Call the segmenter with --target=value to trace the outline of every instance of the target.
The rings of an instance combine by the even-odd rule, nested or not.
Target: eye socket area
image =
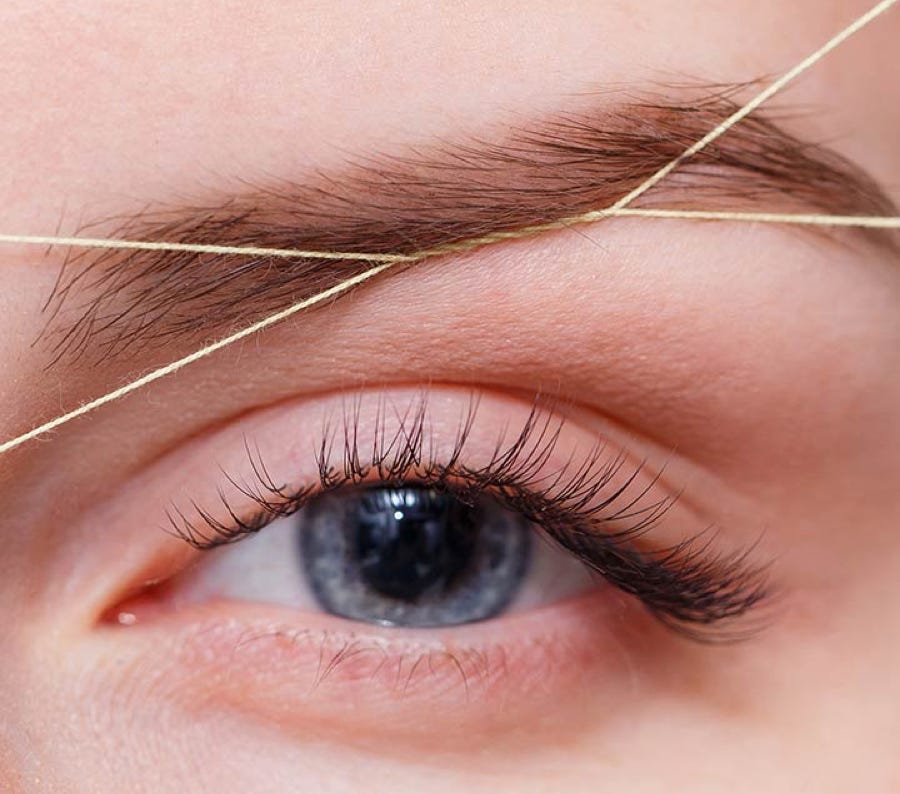
[[[429,391],[398,389],[276,407],[204,440],[166,470],[165,487],[152,490],[169,496],[169,517],[188,519],[196,531],[180,533],[196,546],[222,546],[201,552],[154,529],[138,511],[131,514],[158,542],[179,548],[180,564],[155,567],[150,586],[126,593],[105,615],[104,632],[126,644],[139,664],[170,671],[174,679],[203,677],[221,705],[294,724],[303,716],[344,731],[348,720],[360,730],[395,730],[399,737],[408,734],[408,719],[421,723],[422,709],[439,707],[443,716],[435,725],[483,723],[489,710],[502,706],[508,724],[563,696],[578,700],[580,683],[593,675],[621,684],[638,657],[650,664],[674,641],[635,599],[608,585],[562,550],[528,532],[540,554],[549,549],[564,572],[551,565],[550,578],[532,580],[503,612],[478,622],[419,626],[388,626],[330,615],[318,608],[313,594],[297,586],[298,519],[315,501],[384,489],[444,489],[469,503],[486,497],[529,523],[543,519],[542,533],[556,538],[576,507],[596,525],[569,524],[568,545],[586,547],[602,534],[612,540],[604,549],[639,549],[649,539],[666,549],[703,528],[704,523],[664,480],[618,442],[598,433],[576,408],[436,387]],[[284,585],[270,567],[277,564],[289,583],[280,597],[272,589]]]

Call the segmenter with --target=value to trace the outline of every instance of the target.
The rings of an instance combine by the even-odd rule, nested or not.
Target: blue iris
[[[445,491],[414,486],[364,488],[327,494],[313,501],[298,515],[303,574],[322,608],[336,615],[372,623],[403,626],[444,626],[487,619],[501,613],[516,596],[528,571],[534,531],[528,522],[487,496],[468,503]]]

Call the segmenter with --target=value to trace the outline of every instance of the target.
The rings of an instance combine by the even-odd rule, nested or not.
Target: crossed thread
[[[500,231],[409,254],[380,254],[331,252],[237,246],[226,246],[54,236],[0,235],[0,243],[39,245],[59,245],[94,248],[178,251],[231,255],[340,260],[362,260],[378,264],[327,289],[157,369],[1,444],[1,455],[45,433],[121,398],[312,306],[335,297],[400,264],[412,263],[442,255],[470,251],[504,241],[520,239],[541,233],[614,217],[643,217],[732,221],[900,229],[900,217],[853,216],[775,213],[727,212],[630,208],[630,204],[660,182],[683,163],[720,137],[838,46],[891,8],[899,0],[882,0],[767,87],[679,155],[609,207],[514,230]]]

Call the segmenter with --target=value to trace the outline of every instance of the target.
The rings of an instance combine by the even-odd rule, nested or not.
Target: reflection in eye
[[[538,588],[561,597],[590,582],[586,570],[640,600],[656,617],[686,633],[700,633],[744,615],[767,595],[764,572],[749,565],[744,556],[719,557],[709,548],[708,538],[688,538],[673,547],[653,550],[643,543],[645,534],[665,517],[676,496],[657,493],[658,478],[648,478],[639,464],[629,468],[626,455],[597,441],[587,453],[565,448],[566,421],[548,407],[533,405],[520,431],[492,444],[474,440],[477,402],[472,400],[450,444],[440,442],[426,402],[420,395],[418,403],[387,410],[383,401],[367,425],[358,406],[338,428],[323,432],[316,457],[317,483],[296,485],[297,474],[280,468],[277,481],[260,451],[249,453],[253,483],[244,476],[227,477],[245,505],[230,504],[220,488],[225,514],[198,507],[196,518],[176,510],[175,533],[200,550],[229,545],[258,533],[282,539],[266,561],[292,559],[292,582],[279,593],[234,584],[260,578],[251,568],[241,566],[244,549],[228,549],[230,573],[221,573],[212,588],[213,570],[198,578],[209,595],[302,605],[300,589],[323,610],[346,618],[391,626],[442,626],[488,620],[521,602],[522,587],[537,559],[552,552],[572,564]],[[552,542],[533,555],[535,529]],[[531,595],[531,601],[546,602],[550,595]],[[386,432],[392,416],[398,429]]]

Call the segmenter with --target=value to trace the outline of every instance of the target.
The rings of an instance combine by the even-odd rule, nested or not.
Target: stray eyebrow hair
[[[475,138],[407,148],[402,154],[360,155],[335,173],[316,171],[302,181],[272,180],[263,185],[241,184],[241,189],[194,206],[151,206],[138,213],[83,225],[78,233],[102,227],[106,235],[136,240],[353,252],[407,254],[488,234],[555,220],[605,206],[634,188],[741,106],[734,98],[748,85],[679,89],[679,100],[649,97],[555,113],[508,129],[498,140]],[[48,321],[39,341],[49,344],[52,365],[65,357],[94,364],[171,344],[212,339],[330,287],[372,266],[364,261],[221,255],[180,251],[70,250],[47,306]],[[877,183],[854,163],[818,144],[799,139],[778,126],[779,116],[759,111],[694,156],[634,204],[638,208],[810,210],[843,215],[890,215],[896,210]],[[884,233],[857,229],[853,233],[884,238]]]

